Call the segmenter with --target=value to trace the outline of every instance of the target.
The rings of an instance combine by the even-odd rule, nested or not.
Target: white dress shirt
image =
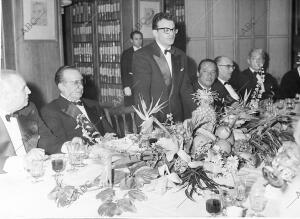
[[[166,49],[168,50],[172,48],[170,46],[169,48],[165,48],[157,42],[157,43],[160,48],[166,59],[170,70],[171,75],[172,77],[172,64],[171,53],[169,52],[168,51],[165,55],[165,51]]]
[[[7,115],[8,114],[1,111],[0,112],[0,116],[7,130],[13,146],[17,155],[20,156],[27,154],[22,140],[22,137],[17,119],[15,117],[11,117],[9,122],[6,120],[5,115]]]
[[[224,86],[232,98],[238,101],[239,100],[239,96],[238,95],[235,91],[230,84],[226,83],[227,82],[219,78],[218,79]]]

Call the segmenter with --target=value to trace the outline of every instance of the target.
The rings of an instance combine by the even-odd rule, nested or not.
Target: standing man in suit
[[[35,159],[41,159],[44,157],[45,151],[41,149],[51,145],[52,148],[56,148],[60,146],[56,143],[56,139],[47,128],[41,119],[35,106],[32,102],[28,102],[28,97],[31,92],[27,86],[23,78],[15,72],[11,70],[1,70],[0,81],[0,173],[9,169],[13,166],[22,170],[24,156],[27,161]]]
[[[212,90],[218,93],[218,96],[220,100],[215,104],[220,105],[217,107],[220,107],[230,105],[234,102],[239,100],[239,96],[228,82],[232,75],[233,70],[234,71],[235,67],[232,60],[229,58],[225,56],[219,56],[215,58],[215,61],[218,67],[218,77],[215,81],[212,86]]]
[[[147,107],[149,107],[152,100],[155,104],[160,99],[161,102],[166,102],[166,107],[160,112],[155,115],[158,120],[162,122],[166,121],[167,114],[172,113],[174,121],[182,121],[186,118],[191,117],[191,113],[196,107],[191,95],[193,92],[186,69],[187,58],[183,51],[172,46],[174,42],[177,31],[172,15],[160,12],[153,17],[152,24],[152,30],[155,41],[139,50],[134,53],[132,67],[135,87],[134,88],[135,105],[140,105],[140,96],[144,99]]]
[[[279,90],[278,84],[276,80],[272,75],[268,73],[264,73],[264,77],[260,75],[260,70],[265,67],[266,53],[261,49],[252,49],[248,55],[248,60],[249,67],[241,72],[234,72],[230,80],[231,85],[232,85],[242,98],[243,98],[246,91],[251,93],[250,97],[252,97],[255,90],[259,85],[261,90],[262,95],[259,99],[275,98],[278,94],[278,88]]]
[[[199,89],[204,90],[202,89],[211,90],[213,84],[216,79],[218,72],[218,70],[217,65],[215,61],[211,59],[202,59],[198,66],[197,76],[198,80],[192,83],[194,91],[195,92]]]
[[[105,114],[97,102],[92,100],[81,98],[83,93],[83,78],[80,72],[76,68],[68,66],[63,66],[58,69],[55,75],[55,82],[57,85],[61,95],[56,99],[44,106],[41,111],[42,117],[46,124],[51,130],[60,140],[63,143],[72,140],[73,137],[81,137],[87,141],[90,145],[95,143],[94,138],[103,135],[108,132],[111,133],[115,133],[113,129],[105,118]],[[77,126],[82,123],[84,126]]]
[[[133,53],[137,50],[141,48],[143,43],[143,34],[139,31],[136,30],[131,32],[130,36],[130,40],[133,46],[129,48],[122,53],[121,60],[121,77],[123,86],[124,94],[124,104],[125,106],[129,106],[134,105],[134,97],[132,93],[132,89],[134,85],[133,83],[132,62]]]

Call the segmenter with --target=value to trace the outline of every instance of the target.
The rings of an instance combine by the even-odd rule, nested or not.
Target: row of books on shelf
[[[121,42],[99,42],[99,58],[100,62],[120,62],[121,52]]]
[[[175,22],[184,22],[185,20],[185,12],[184,5],[174,5],[172,6],[167,9],[166,8],[166,12],[172,14],[174,17]]]
[[[84,75],[93,75],[94,73],[93,63],[81,63],[75,62],[75,67]]]
[[[100,102],[103,103],[121,103],[123,99],[123,90],[121,85],[106,84],[102,84],[100,88]]]
[[[74,43],[73,45],[74,57],[74,61],[77,62],[92,62],[93,60],[93,47],[92,43]]]
[[[72,6],[72,20],[75,22],[90,22],[94,17],[92,12],[93,4],[92,2],[78,2]]]
[[[93,37],[92,30],[92,25],[91,23],[85,24],[78,24],[74,23],[72,28],[73,30],[73,41],[82,42],[88,41],[92,41]]]
[[[97,9],[98,13],[98,20],[113,20],[120,19],[120,0],[102,0],[98,1]]]
[[[103,83],[120,84],[122,84],[121,78],[120,65],[119,63],[102,63],[101,65],[100,63],[99,70],[100,82]]]
[[[97,27],[98,39],[101,41],[119,41],[120,39],[121,28],[120,24],[120,20],[117,20],[113,21],[99,21]]]

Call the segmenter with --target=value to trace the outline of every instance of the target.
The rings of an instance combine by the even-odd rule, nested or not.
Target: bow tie
[[[73,103],[75,105],[83,106],[83,102],[79,100],[80,101],[74,102],[76,101],[70,102]]]
[[[175,54],[175,50],[171,48],[172,49],[167,50],[169,49],[164,50],[164,52],[165,56],[168,52],[171,54]]]
[[[225,85],[229,85],[231,84],[227,81],[225,82],[224,83],[224,87]]]
[[[9,122],[10,122],[11,117],[17,117],[17,114],[9,114],[5,115],[6,120]]]

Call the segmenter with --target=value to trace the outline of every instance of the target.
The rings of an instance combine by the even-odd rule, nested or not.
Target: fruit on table
[[[220,140],[217,140],[213,147],[213,148],[215,151],[224,153],[224,152],[229,154],[231,151],[231,145],[229,141],[222,139],[218,139]]]
[[[217,127],[215,133],[215,135],[221,139],[226,139],[231,136],[232,130],[230,129],[231,128],[225,125],[221,125]]]

